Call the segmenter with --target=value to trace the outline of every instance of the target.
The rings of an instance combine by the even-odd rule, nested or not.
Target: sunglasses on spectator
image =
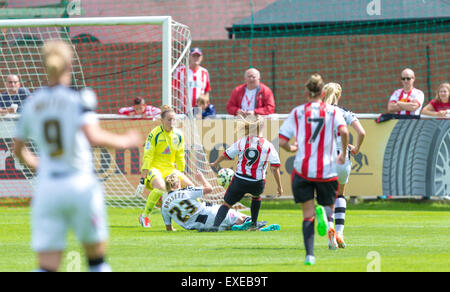
[[[410,81],[411,79],[412,81],[413,77],[402,77],[401,80],[405,81],[406,80]]]

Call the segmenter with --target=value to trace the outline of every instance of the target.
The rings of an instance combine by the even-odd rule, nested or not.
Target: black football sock
[[[259,212],[261,205],[261,198],[253,198],[251,202],[251,208],[250,206],[251,211],[252,225],[255,226],[256,226],[259,213]]]
[[[218,228],[221,224],[225,218],[229,210],[229,208],[225,205],[221,205],[218,211],[214,221],[214,225],[213,226]]]
[[[314,254],[314,218],[305,218],[303,222],[302,227],[304,242],[306,253],[306,255],[310,255],[313,256]]]
[[[111,268],[105,261],[103,257],[98,257],[100,258],[88,259],[89,271],[92,272],[111,272]]]

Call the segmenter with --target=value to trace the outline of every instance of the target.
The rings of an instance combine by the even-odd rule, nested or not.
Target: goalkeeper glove
[[[145,178],[141,178],[140,181],[140,182],[136,189],[135,194],[136,197],[141,196],[142,196],[143,193],[145,188]]]

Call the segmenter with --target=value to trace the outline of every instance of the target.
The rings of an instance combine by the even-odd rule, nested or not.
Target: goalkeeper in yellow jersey
[[[149,217],[153,209],[165,190],[165,184],[164,179],[172,173],[176,173],[180,180],[183,187],[190,186],[194,186],[193,182],[182,172],[185,170],[185,150],[184,139],[181,131],[174,128],[176,120],[176,115],[174,110],[169,106],[164,105],[161,111],[161,125],[154,128],[150,133],[146,141],[145,146],[142,170],[142,176],[139,184],[136,190],[136,196],[142,196],[145,187],[150,191],[144,211],[138,219],[143,228],[150,228],[151,226]]]

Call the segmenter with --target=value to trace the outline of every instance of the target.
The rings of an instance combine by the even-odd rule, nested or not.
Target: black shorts
[[[244,195],[248,193],[255,197],[257,197],[264,192],[265,184],[265,180],[251,181],[240,178],[235,175],[225,193],[224,200],[228,205],[233,205],[241,200],[244,196]]]
[[[294,197],[295,203],[304,203],[315,198],[315,191],[317,194],[317,202],[319,205],[326,206],[333,205],[335,202],[338,186],[337,180],[335,181],[323,182],[311,181],[304,178],[293,172],[292,183],[292,189]]]

